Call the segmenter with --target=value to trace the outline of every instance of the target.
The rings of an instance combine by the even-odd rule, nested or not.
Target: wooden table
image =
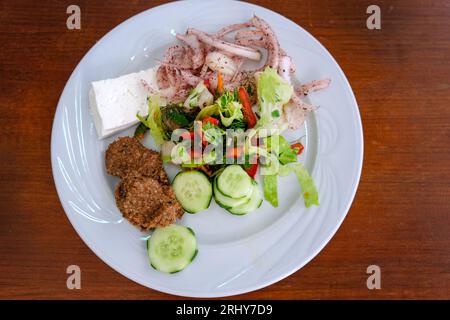
[[[267,288],[234,298],[251,299],[291,298],[336,299],[450,298],[450,219],[450,2],[445,0],[427,1],[375,1],[381,8],[382,30],[366,29],[366,7],[373,2],[344,0],[334,1],[274,1],[262,0],[254,2],[276,11],[298,23],[323,43],[337,60],[349,79],[358,101],[363,123],[365,143],[364,166],[360,185],[354,202],[345,221],[333,239],[315,259],[295,274]],[[73,1],[21,1],[3,0],[0,5],[0,178],[0,298],[117,299],[171,299],[175,297],[145,288],[120,275],[105,264],[83,243],[68,221],[56,194],[50,164],[50,139],[53,116],[61,92],[71,72],[90,47],[112,28],[129,17],[165,1],[75,1],[82,9],[82,30],[67,30],[66,25],[66,9]],[[82,290],[66,289],[66,266],[78,264],[82,270]],[[366,286],[366,268],[373,264],[381,266],[381,290],[368,290]]]

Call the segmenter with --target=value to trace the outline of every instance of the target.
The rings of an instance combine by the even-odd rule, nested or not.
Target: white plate
[[[291,21],[274,12],[251,4],[221,0],[217,1],[195,1],[171,3],[148,10],[129,19],[104,36],[86,55],[77,66],[66,85],[59,102],[53,124],[51,157],[54,177],[59,197],[69,219],[81,238],[106,263],[125,276],[145,286],[172,294],[194,297],[214,297],[234,295],[262,288],[288,276],[310,261],[328,242],[341,224],[352,202],[359,181],[363,155],[363,139],[361,122],[356,101],[348,82],[339,66],[325,48],[307,32]],[[305,141],[306,148],[301,160],[312,173],[320,193],[320,206],[306,209],[300,196],[300,189],[294,176],[279,179],[280,207],[274,210],[266,201],[260,209],[246,216],[232,216],[213,203],[207,211],[192,215],[186,214],[180,222],[193,228],[198,236],[199,254],[192,264],[182,272],[170,275],[155,271],[148,264],[144,239],[146,235],[124,220],[115,205],[113,192],[117,179],[106,174],[104,166],[104,150],[115,137],[98,141],[88,107],[88,91],[91,81],[115,77],[127,73],[144,69],[154,65],[154,59],[162,57],[165,48],[174,41],[173,31],[184,32],[188,26],[212,32],[225,25],[248,20],[255,13],[269,22],[277,34],[281,45],[294,60],[297,67],[297,79],[302,82],[328,77],[332,79],[331,88],[310,95],[311,102],[320,106],[319,110],[308,118],[305,126],[292,136],[307,134]],[[131,134],[130,130],[119,135]],[[151,145],[150,137],[145,142]]]

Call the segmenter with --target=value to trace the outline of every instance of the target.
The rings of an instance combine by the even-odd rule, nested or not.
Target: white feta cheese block
[[[153,87],[157,87],[156,76],[156,68],[150,69],[125,75],[112,79],[103,80],[92,82],[92,86],[89,95],[89,99],[90,109],[99,139],[102,139],[134,125],[139,122],[136,116],[137,113],[144,116],[147,115],[148,111],[147,101],[148,93],[141,83],[142,78]]]

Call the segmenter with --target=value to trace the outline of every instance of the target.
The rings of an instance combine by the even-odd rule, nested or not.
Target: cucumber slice
[[[247,173],[243,170],[241,166],[237,165],[231,165],[226,167],[222,173],[218,176],[217,185],[218,188],[223,195],[236,199],[241,198],[247,196],[249,191],[252,187],[251,179]]]
[[[212,185],[207,176],[202,172],[191,170],[193,171],[186,171],[178,173],[173,182],[172,186],[176,197],[186,212],[195,213],[207,209],[210,204],[212,196]]]
[[[197,241],[194,232],[189,228],[179,225],[174,224],[161,228],[157,228],[147,241],[147,250],[151,266],[156,270],[168,273],[174,273],[182,270],[193,261],[198,252],[197,245]]]
[[[247,195],[243,197],[235,199],[227,196],[222,193],[218,188],[217,185],[217,180],[219,179],[215,178],[213,184],[214,194],[216,202],[222,207],[226,209],[227,209],[239,206],[249,201],[252,193],[252,188],[248,188]]]
[[[256,182],[253,185],[252,190],[252,194],[249,201],[243,204],[236,207],[230,208],[227,210],[231,213],[237,215],[244,215],[255,210],[261,206],[262,202],[262,198],[260,190]]]

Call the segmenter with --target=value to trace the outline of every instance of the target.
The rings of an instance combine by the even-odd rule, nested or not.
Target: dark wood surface
[[[345,72],[357,97],[363,122],[365,145],[364,166],[360,185],[354,202],[345,221],[333,239],[315,259],[295,274],[267,288],[236,297],[240,299],[302,298],[350,298],[373,299],[450,298],[449,206],[450,198],[450,2],[446,0],[432,1],[375,1],[381,7],[382,29],[373,31],[366,28],[366,9],[373,1],[340,0],[332,1],[261,1],[254,2],[287,16],[310,32],[328,48]],[[0,298],[41,299],[45,298],[74,299],[80,298],[147,299],[177,298],[141,286],[122,276],[103,263],[81,240],[68,221],[56,194],[50,164],[50,139],[52,122],[58,99],[71,72],[89,48],[107,32],[122,21],[163,1],[76,1],[82,12],[82,29],[71,31],[66,28],[66,7],[75,1],[34,1],[4,0],[0,3],[0,243]],[[380,265],[382,275],[382,290],[368,290],[366,286],[366,267],[372,264]],[[66,289],[66,266],[76,264],[82,268],[82,290]]]

